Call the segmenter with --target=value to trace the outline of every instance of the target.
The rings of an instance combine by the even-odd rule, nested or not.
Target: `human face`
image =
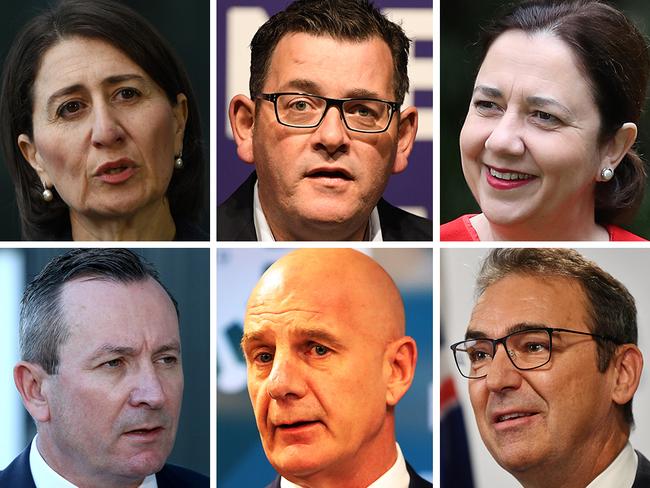
[[[619,428],[611,395],[612,382],[611,368],[604,373],[597,371],[597,344],[592,338],[575,334],[554,333],[552,356],[549,363],[537,369],[526,371],[517,370],[507,357],[502,345],[498,346],[487,376],[481,379],[468,380],[470,397],[476,420],[482,439],[496,461],[520,480],[547,479],[556,474],[567,479],[578,471],[596,468],[596,459],[612,459],[616,455],[608,450],[620,448],[610,441]],[[511,274],[489,286],[479,299],[473,311],[467,333],[468,337],[498,338],[516,330],[529,327],[557,327],[589,332],[584,292],[575,281],[563,278]],[[502,416],[515,414],[520,416],[506,419]]]
[[[44,447],[44,457],[50,465],[69,479],[86,486],[99,486],[103,481],[119,482],[125,486],[161,469],[173,447],[181,405],[183,381],[177,316],[173,305],[162,287],[152,279],[127,284],[83,278],[65,283],[60,303],[69,328],[69,336],[60,349],[60,363],[58,373],[47,377],[44,386],[49,402],[50,419],[39,427],[39,439]]]
[[[390,466],[378,466],[394,446],[394,440],[386,442],[388,432],[392,439],[393,426],[387,419],[387,381],[384,354],[386,344],[377,321],[346,295],[335,290],[309,289],[308,288],[267,290],[246,315],[242,345],[248,368],[248,388],[263,446],[268,459],[277,471],[290,480],[314,480],[319,477],[339,480],[364,478],[368,473],[382,473]]]
[[[467,182],[482,211],[490,222],[500,225],[514,225],[525,223],[538,228],[564,224],[570,229],[575,223],[594,222],[594,190],[604,155],[599,141],[600,117],[593,99],[591,85],[579,68],[571,49],[562,41],[550,34],[545,33],[530,35],[516,29],[500,35],[489,49],[477,76],[473,95],[460,138],[463,171]]]
[[[406,166],[405,156],[397,159],[400,118],[396,113],[386,133],[364,134],[347,130],[337,109],[330,109],[317,129],[299,129],[283,126],[277,122],[273,104],[267,101],[258,101],[253,132],[253,157],[259,179],[260,201],[272,228],[278,223],[294,229],[312,226],[350,227],[363,234],[371,212],[383,193],[391,173],[402,171]],[[365,97],[394,100],[392,58],[388,45],[377,37],[361,42],[338,41],[330,37],[298,33],[283,36],[274,49],[264,87],[264,93],[294,91],[336,98]]]
[[[102,40],[73,37],[59,42],[44,53],[34,84],[33,121],[33,139],[24,134],[19,137],[20,148],[45,185],[54,187],[72,212],[93,218],[131,216],[144,209],[150,209],[161,204],[172,176],[174,156],[181,151],[187,109],[185,96],[179,93],[176,105],[172,106],[162,89],[136,64],[121,51]]]

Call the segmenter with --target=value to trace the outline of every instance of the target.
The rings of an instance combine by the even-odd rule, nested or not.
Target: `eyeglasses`
[[[496,352],[497,345],[502,344],[512,364],[519,370],[530,370],[538,368],[548,363],[551,358],[553,333],[569,333],[583,335],[620,344],[620,341],[610,337],[574,330],[559,328],[532,328],[509,334],[499,339],[480,338],[461,341],[451,345],[457,367],[462,376],[471,379],[477,379],[487,376]]]
[[[320,125],[328,109],[333,106],[337,108],[346,127],[352,131],[367,133],[378,133],[386,131],[390,124],[394,113],[399,110],[400,103],[372,98],[351,98],[339,99],[301,93],[282,92],[278,93],[261,94],[258,98],[273,102],[277,121],[282,125],[295,128],[314,128]]]

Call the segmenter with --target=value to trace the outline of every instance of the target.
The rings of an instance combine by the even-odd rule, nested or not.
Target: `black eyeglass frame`
[[[316,128],[321,124],[330,107],[336,107],[339,111],[340,116],[348,130],[355,132],[376,134],[387,131],[392,121],[394,114],[400,110],[401,103],[382,99],[365,97],[343,98],[342,99],[325,97],[306,93],[296,92],[277,92],[273,93],[261,93],[257,98],[273,102],[276,119],[281,125],[293,128]],[[317,123],[309,125],[292,125],[281,121],[277,104],[278,97],[284,95],[289,95],[306,96],[320,99],[326,102],[325,108],[320,118]],[[350,127],[345,117],[343,109],[343,103],[356,100],[365,100],[385,103],[389,105],[390,111],[389,117],[386,126],[383,130],[367,130],[357,129]]]
[[[453,353],[455,362],[458,370],[463,377],[470,379],[480,379],[486,377],[488,372],[481,376],[468,376],[463,373],[459,364],[456,353],[457,347],[469,341],[479,341],[477,340],[487,341],[492,343],[492,358],[494,358],[498,344],[502,344],[507,356],[515,368],[522,371],[530,371],[542,367],[550,362],[552,356],[553,332],[563,332],[589,336],[594,338],[611,342],[617,345],[623,344],[622,342],[612,337],[580,331],[562,328],[538,327],[534,328],[519,330],[497,339],[481,338],[466,339],[455,343],[449,346]],[[528,368],[523,368],[516,365],[512,356],[506,345],[507,339],[512,336],[529,332],[539,332],[544,331],[548,333],[549,339],[549,350],[548,359],[542,364]]]

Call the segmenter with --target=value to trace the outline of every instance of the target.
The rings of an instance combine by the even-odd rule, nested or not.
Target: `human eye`
[[[346,111],[348,114],[353,115],[360,117],[367,118],[378,118],[378,109],[372,106],[372,102],[360,101],[353,104],[348,105]]]
[[[177,356],[173,355],[166,355],[161,357],[156,361],[159,363],[166,366],[171,366],[179,363],[179,359]]]
[[[258,353],[254,354],[253,358],[254,362],[262,364],[267,364],[273,361],[273,356],[271,353],[266,351],[263,351]]]
[[[309,350],[316,356],[319,357],[323,357],[327,355],[331,352],[331,349],[321,344],[317,343],[312,343]]]
[[[85,106],[83,102],[76,100],[70,100],[63,103],[57,108],[56,113],[57,117],[67,119],[75,117]]]
[[[532,112],[531,116],[535,122],[536,122],[540,125],[549,127],[553,127],[561,125],[562,121],[556,116],[550,113],[538,110]]]
[[[494,115],[502,112],[502,108],[496,102],[489,100],[478,99],[473,101],[473,105],[475,109],[479,114],[484,115]]]
[[[474,345],[467,347],[466,352],[468,356],[471,363],[476,364],[488,361],[491,359],[491,346],[487,343],[483,344],[479,343]]]
[[[124,361],[123,358],[115,358],[107,361],[106,361],[99,366],[106,369],[117,369],[124,365]]]
[[[141,92],[135,88],[131,87],[124,87],[119,89],[115,92],[114,97],[119,100],[128,101],[135,99],[141,96]]]

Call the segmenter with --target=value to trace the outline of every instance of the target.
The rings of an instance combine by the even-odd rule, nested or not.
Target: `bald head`
[[[372,259],[363,253],[350,249],[301,249],[292,252],[275,262],[264,274],[252,292],[248,301],[245,324],[249,317],[262,313],[280,314],[291,310],[297,300],[312,313],[337,311],[351,331],[372,335],[383,342],[390,341],[403,336],[405,332],[404,306],[399,291],[388,273]]]

